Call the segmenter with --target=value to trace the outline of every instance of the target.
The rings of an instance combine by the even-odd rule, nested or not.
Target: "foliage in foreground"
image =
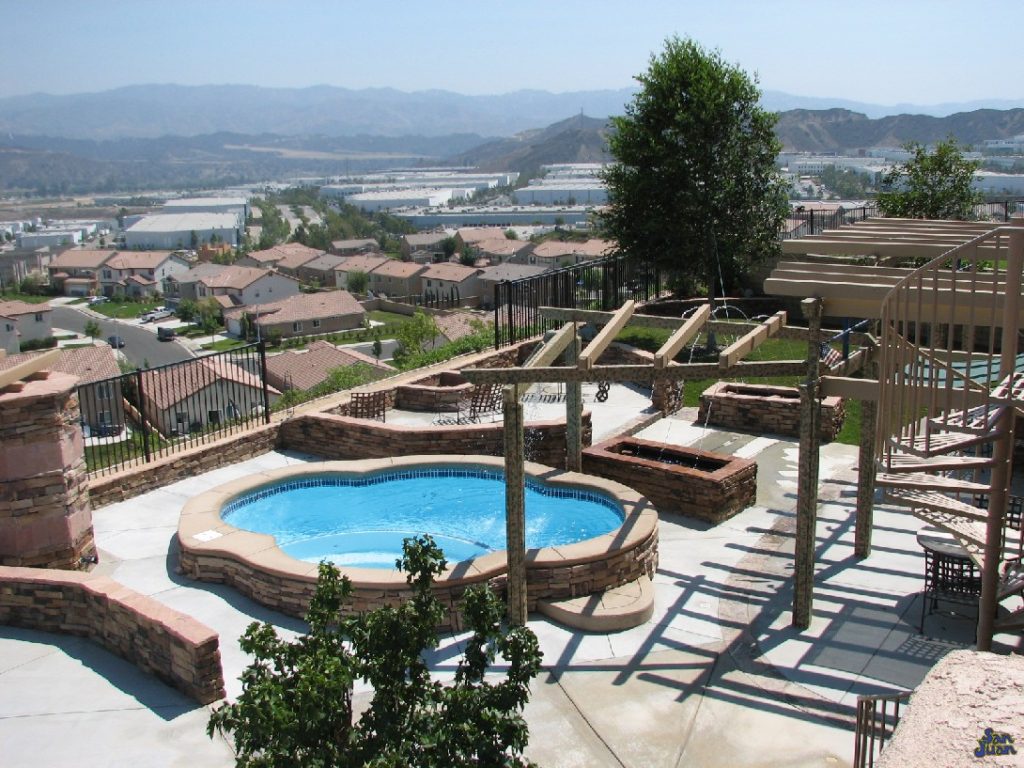
[[[935,219],[972,219],[975,205],[981,201],[981,195],[973,187],[974,172],[979,166],[979,162],[966,160],[956,140],[951,138],[935,145],[932,151],[917,143],[909,143],[905,148],[912,152],[912,157],[905,163],[895,165],[882,179],[882,190],[878,196],[878,204],[884,216],[893,217]]]
[[[211,737],[218,731],[233,737],[238,768],[363,766],[390,767],[529,766],[521,756],[528,742],[528,729],[521,713],[529,698],[529,684],[539,671],[541,656],[535,635],[525,626],[501,631],[502,605],[487,586],[468,590],[462,612],[471,633],[452,685],[444,686],[432,678],[422,654],[438,645],[436,628],[445,611],[430,589],[434,578],[446,567],[442,552],[429,536],[407,539],[398,567],[405,571],[414,596],[399,607],[386,607],[358,616],[341,614],[352,589],[350,582],[328,563],[320,564],[318,585],[308,613],[309,633],[291,641],[280,639],[272,625],[253,623],[241,638],[241,648],[255,659],[242,675],[243,691],[236,703],[223,705],[212,714],[206,730]],[[353,723],[352,687],[357,678],[369,682],[374,690],[369,708]],[[508,666],[505,678],[496,683],[484,682],[485,672],[499,654]]]

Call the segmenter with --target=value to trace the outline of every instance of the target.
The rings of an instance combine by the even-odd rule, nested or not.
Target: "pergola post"
[[[505,462],[508,620],[512,626],[525,626],[527,619],[527,609],[525,528],[524,411],[514,386],[506,386],[503,391],[504,442]]]
[[[875,489],[875,441],[877,426],[877,400],[860,400],[860,438],[858,460],[858,481],[855,526],[855,556],[862,559],[870,556],[873,521],[873,508]],[[866,365],[864,372],[867,379],[878,379],[878,363],[873,361]]]
[[[808,324],[807,379],[800,387],[801,403],[798,480],[796,543],[794,575],[795,579],[792,625],[801,629],[809,628],[813,607],[814,560],[816,537],[816,516],[818,496],[820,434],[819,370],[822,303],[821,298],[805,299],[800,305]]]
[[[565,464],[567,471],[582,471],[582,381],[571,381],[566,384],[566,457]],[[574,335],[565,352],[565,362],[568,367],[577,367],[581,344],[579,335]]]

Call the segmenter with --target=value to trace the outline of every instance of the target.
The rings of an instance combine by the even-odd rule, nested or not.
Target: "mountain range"
[[[555,93],[536,90],[522,90],[503,94],[470,96],[443,90],[408,92],[385,88],[356,90],[324,85],[302,88],[271,88],[249,85],[186,86],[153,84],[129,86],[102,92],[67,95],[37,94],[0,98],[0,133],[87,139],[150,138],[165,136],[192,136],[218,133],[343,136],[439,136],[458,133],[502,137],[549,125],[577,113],[599,118],[621,114],[636,88]],[[776,91],[764,91],[761,104],[771,111],[845,109],[873,118],[901,114],[941,116],[983,108],[1006,109],[1024,106],[1024,99],[924,106],[910,105],[885,106],[831,98],[803,97]]]

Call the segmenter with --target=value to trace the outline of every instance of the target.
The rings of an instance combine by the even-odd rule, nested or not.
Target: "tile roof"
[[[332,241],[331,247],[337,250],[346,250],[367,248],[376,249],[380,247],[376,239],[370,238],[358,238],[356,239],[347,239]]]
[[[172,251],[130,251],[126,252],[117,252],[105,262],[105,266],[116,269],[155,269],[172,255]]]
[[[352,256],[344,257],[344,261],[335,267],[335,271],[347,272],[352,271],[361,271],[369,273],[392,259],[383,256],[363,255],[354,255]]]
[[[403,241],[413,248],[419,248],[439,244],[449,236],[445,231],[438,233],[407,234],[402,236]]]
[[[492,239],[500,239],[505,237],[504,233],[505,229],[498,227],[466,227],[457,229],[457,234],[464,243],[473,244]]]
[[[55,269],[90,268],[94,269],[98,268],[110,258],[119,252],[111,250],[83,249],[68,249],[50,261],[48,268]]]
[[[391,366],[379,362],[374,358],[353,350],[341,349],[323,340],[319,340],[310,344],[305,352],[287,351],[280,354],[267,357],[267,379],[283,390],[287,382],[291,388],[302,390],[310,389],[327,379],[333,369],[359,364],[368,364],[380,369],[382,375],[394,370]]]
[[[548,269],[542,265],[519,264],[513,263],[506,263],[500,265],[485,267],[480,275],[480,279],[490,281],[515,280],[534,276],[545,272]]]
[[[243,289],[261,278],[275,273],[263,268],[232,265],[225,267],[222,271],[202,277],[198,281],[213,289],[219,288],[236,289]],[[280,278],[295,280],[289,276],[277,274]]]
[[[50,366],[50,370],[78,376],[82,384],[102,380],[120,375],[120,371],[114,351],[109,345],[104,344],[100,346],[93,346],[61,350],[61,355],[54,364]],[[31,359],[45,353],[43,352],[19,353],[0,359],[0,371]]]
[[[259,320],[261,325],[329,318],[357,314],[363,315],[365,311],[358,301],[348,292],[342,289],[308,294],[301,294],[277,301],[259,305]]]
[[[22,315],[51,311],[51,307],[49,303],[41,303],[37,304],[26,302],[19,300],[12,300],[10,301],[0,302],[0,315],[11,317]]]
[[[148,401],[153,403],[159,410],[164,410],[212,385],[221,378],[239,385],[255,388],[261,388],[259,378],[239,367],[220,358],[215,360],[203,358],[178,365],[143,371],[141,374]],[[271,387],[271,393],[280,394],[277,390]]]
[[[484,314],[468,312],[454,312],[450,313],[435,315],[434,319],[440,333],[451,342],[475,332],[474,323],[481,322],[487,325],[493,325],[492,320]]]
[[[531,245],[528,241],[512,240],[503,237],[499,239],[489,239],[477,241],[472,246],[487,254],[506,256],[512,256],[517,254]]]
[[[334,254],[324,254],[302,265],[303,269],[327,272],[333,271],[345,258]]]
[[[615,243],[607,240],[591,239],[584,242],[567,242],[551,240],[536,245],[532,254],[538,258],[554,259],[569,256],[580,256],[588,258],[596,258],[607,254],[614,250]]]
[[[472,277],[480,272],[480,269],[472,267],[467,267],[457,263],[443,263],[431,264],[421,277],[428,279],[434,279],[460,283]]]
[[[295,270],[313,260],[323,256],[327,255],[325,251],[314,249],[299,243],[289,243],[281,246],[277,246],[278,250],[284,253],[283,257],[277,262],[277,266],[284,269]]]
[[[374,270],[374,274],[384,276],[398,278],[409,278],[414,277],[422,272],[426,269],[425,265],[409,262],[401,261],[389,258],[388,262],[378,267]]]

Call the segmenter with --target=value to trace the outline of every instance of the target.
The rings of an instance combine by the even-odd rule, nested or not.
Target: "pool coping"
[[[260,472],[221,485],[188,500],[180,515],[177,536],[182,556],[182,571],[197,579],[229,582],[237,586],[248,576],[261,578],[264,582],[282,580],[295,588],[304,583],[310,595],[317,578],[319,564],[297,560],[281,550],[272,536],[239,529],[221,519],[221,508],[244,494],[283,480],[333,473],[357,475],[375,471],[443,465],[473,466],[504,471],[504,458],[485,456],[416,455],[378,459],[316,462]],[[565,486],[607,494],[623,507],[623,523],[612,532],[572,544],[526,550],[527,572],[552,573],[586,570],[587,564],[599,563],[624,552],[653,547],[653,556],[644,558],[645,570],[652,570],[656,563],[657,513],[646,497],[619,482],[526,461],[524,468],[528,477],[556,486]],[[475,583],[499,580],[507,573],[507,552],[503,550],[448,565],[435,581],[435,587],[458,590]],[[349,577],[360,592],[382,593],[381,599],[409,590],[405,574],[397,570],[338,566],[341,573]],[[244,584],[242,589],[260,602],[296,615],[296,604],[281,605],[271,593],[274,585],[265,583],[259,589]],[[565,596],[576,596],[605,588],[581,591],[571,584]],[[635,573],[615,578],[622,583],[637,577]],[[216,576],[205,572],[204,564],[215,566]],[[592,585],[592,580],[584,579],[580,585]]]

